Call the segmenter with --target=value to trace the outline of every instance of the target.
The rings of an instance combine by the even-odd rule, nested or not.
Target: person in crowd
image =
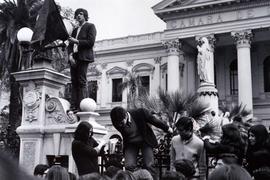
[[[93,137],[93,128],[91,124],[86,121],[82,121],[78,126],[75,131],[74,135],[74,139],[72,143],[72,155],[74,159],[75,163],[77,167],[79,176],[90,173],[95,172],[99,172],[98,163],[98,154],[103,146],[106,144],[102,141],[98,144],[94,138]]]
[[[100,174],[95,172],[93,173],[85,174],[81,176],[80,176],[79,180],[106,180],[106,178],[105,178]]]
[[[173,171],[166,171],[162,176],[161,180],[186,180],[185,176],[183,174]]]
[[[108,168],[107,166],[106,172],[105,170],[104,175],[110,178],[114,178],[113,177],[119,170],[123,170],[122,169],[116,166],[109,166]]]
[[[227,124],[223,126],[222,127],[222,136],[220,142],[211,143],[206,137],[202,138],[204,139],[205,148],[207,153],[213,155],[217,157],[218,156],[225,154],[229,154],[236,159],[239,165],[241,165],[243,160],[244,154],[244,147],[245,147],[238,128],[236,125],[231,123],[232,124]]]
[[[195,172],[195,168],[193,162],[187,159],[179,159],[174,162],[174,165],[176,172],[183,174],[186,178],[187,180],[192,179],[192,178],[194,175],[196,171]]]
[[[45,164],[40,164],[36,165],[34,169],[34,174],[33,172],[34,176],[40,177],[43,178],[41,177],[45,178],[47,171],[49,168],[49,166]]]
[[[49,180],[69,180],[69,174],[67,170],[68,169],[66,169],[63,167],[59,165],[54,165],[50,168],[49,169],[49,170],[46,176],[46,179]]]
[[[224,165],[239,164],[238,162],[238,158],[233,154],[227,153],[223,153],[225,154],[221,154],[217,156],[216,157],[216,163],[215,168],[218,168]]]
[[[188,159],[192,161],[196,171],[193,177],[193,179],[201,179],[201,180],[206,178],[206,156],[203,141],[193,133],[193,121],[191,117],[189,117],[183,116],[177,120],[176,124],[175,124],[178,134],[172,138],[171,145],[171,170],[175,171],[175,167],[174,165],[175,161],[179,160]]]
[[[30,176],[19,167],[18,164],[14,163],[17,161],[15,159],[9,158],[12,156],[6,152],[0,151],[0,179],[3,180],[32,180],[37,179],[33,176]]]
[[[86,76],[89,63],[94,62],[94,54],[93,49],[96,37],[96,29],[94,24],[88,22],[88,11],[82,8],[78,8],[75,12],[74,18],[78,21],[78,27],[74,29],[71,36],[68,40],[69,40],[69,44],[68,49],[70,69],[72,89],[71,96],[71,106],[70,110],[75,113],[80,110],[80,104],[81,100],[88,97],[87,80]]]
[[[251,127],[248,132],[248,141],[249,139],[246,155],[247,166],[246,167],[250,174],[254,176],[255,180],[266,179],[268,179],[262,177],[268,177],[269,180],[270,178],[270,144],[268,131],[264,125],[259,124]]]
[[[240,166],[235,164],[230,164],[232,165],[225,165],[215,169],[213,171],[209,176],[208,180],[252,180],[251,176],[250,175],[245,169]]]
[[[131,171],[126,170],[126,171],[121,170],[119,171],[118,171],[114,177],[113,176],[112,180],[136,180],[134,176]]]
[[[156,175],[155,170],[153,166],[154,162],[153,148],[158,146],[156,138],[152,129],[150,125],[151,124],[167,132],[172,133],[172,129],[165,123],[158,119],[151,113],[147,110],[143,108],[132,110],[128,112],[122,107],[118,106],[113,108],[110,113],[111,120],[114,127],[122,134],[124,147],[125,166],[126,170],[134,172],[137,168],[137,157],[141,149],[143,160],[143,168],[148,169],[155,179]]]
[[[134,170],[133,174],[136,180],[153,180],[153,178],[151,174],[148,170],[144,169],[139,169],[135,171]]]

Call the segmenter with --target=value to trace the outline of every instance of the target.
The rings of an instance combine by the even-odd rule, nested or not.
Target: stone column
[[[185,92],[183,93],[187,94],[187,79],[186,70],[187,72],[186,68],[187,68],[186,62],[184,56],[184,51],[180,49],[179,52],[179,64],[180,80],[180,88],[181,92]]]
[[[243,30],[245,31],[231,32],[231,34],[235,41],[237,49],[237,55],[238,75],[238,103],[244,105],[249,110],[253,110],[252,90],[252,86],[251,65],[251,60],[250,49],[252,34],[251,30]]]
[[[168,54],[167,65],[168,83],[168,92],[174,92],[180,89],[180,80],[179,61],[179,49],[181,45],[181,44],[179,41],[179,39],[172,39],[174,40],[169,40],[163,43],[166,49]]]
[[[198,91],[199,95],[202,100],[210,105],[211,109],[217,113],[218,113],[218,92],[215,86],[214,82],[214,49],[216,40],[214,36],[215,35],[209,35],[205,37],[196,37],[197,42],[198,44],[197,49],[198,47],[198,53],[203,53],[201,56],[203,57],[197,57],[197,68],[199,75],[200,79],[200,87],[199,85]],[[202,78],[200,74],[200,73],[204,72],[206,75],[205,74],[206,79],[201,79]],[[199,62],[199,58],[203,58],[203,62]],[[205,63],[203,64],[199,65],[201,64],[199,63]],[[202,68],[204,69],[199,69]]]
[[[101,100],[100,103],[100,107],[104,108],[105,107],[106,107],[108,95],[107,96],[108,92],[106,92],[108,89],[108,83],[106,73],[107,67],[107,63],[102,63],[104,64],[101,64],[102,71],[101,80],[101,88],[100,93],[102,96],[103,97],[99,99]]]
[[[152,87],[153,91],[152,89],[152,95],[156,96],[158,91],[157,91],[159,87],[161,84],[161,70],[160,68],[162,57],[156,57],[155,59],[154,57],[155,68],[153,78],[154,76],[153,89]]]

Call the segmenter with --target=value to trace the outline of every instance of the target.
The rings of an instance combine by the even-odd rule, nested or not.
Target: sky
[[[162,1],[163,0],[55,0],[56,3],[60,4],[61,7],[71,7],[74,11],[78,8],[83,8],[88,10],[89,16],[89,21],[95,24],[97,31],[97,40],[109,39],[113,38],[124,37],[130,35],[136,35],[155,32],[162,31],[165,29],[165,23],[155,15],[151,7]]]

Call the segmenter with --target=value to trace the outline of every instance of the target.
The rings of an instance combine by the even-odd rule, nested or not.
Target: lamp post
[[[31,67],[32,67],[31,55],[30,54],[31,50],[29,49],[31,44],[31,40],[32,38],[33,32],[30,28],[26,27],[24,27],[20,29],[17,34],[17,38],[19,42],[21,48],[20,65],[22,68],[23,69],[27,69]]]

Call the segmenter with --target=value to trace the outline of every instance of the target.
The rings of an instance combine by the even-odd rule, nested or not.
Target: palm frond
[[[189,116],[195,119],[196,121],[208,108],[209,110],[210,105],[209,104],[202,101],[203,100],[196,99],[192,104],[188,112]]]

